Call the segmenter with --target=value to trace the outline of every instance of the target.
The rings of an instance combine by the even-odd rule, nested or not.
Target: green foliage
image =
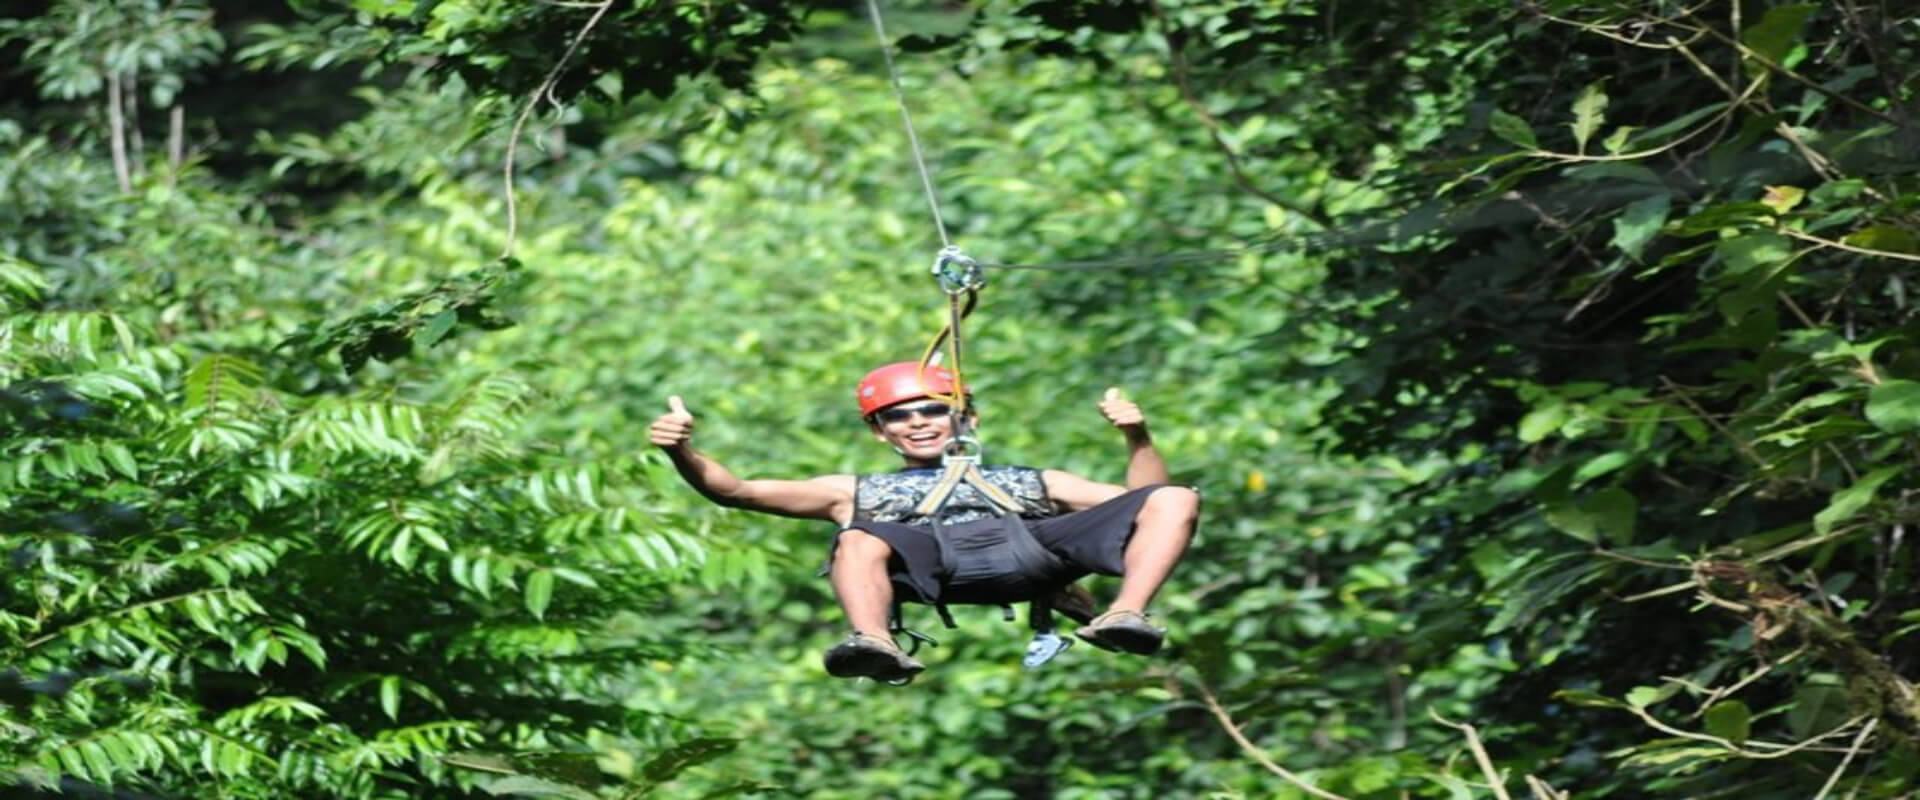
[[[149,97],[155,106],[171,105],[191,72],[215,62],[224,46],[224,38],[212,24],[213,11],[204,3],[143,0],[107,4],[59,0],[42,15],[21,19],[0,19],[0,45],[16,41],[26,42],[23,58],[35,71],[41,93],[46,97],[67,100],[97,96],[107,88],[109,74],[133,75],[145,71],[150,78]]]
[[[655,594],[704,556],[695,539],[628,522],[647,513],[637,465],[556,459],[529,451],[517,435],[528,387],[503,375],[453,380],[440,403],[403,399],[431,387],[397,385],[399,397],[302,395],[273,388],[290,364],[215,352],[187,359],[188,348],[112,325],[51,324],[29,311],[6,319],[14,360],[5,376],[9,437],[0,452],[0,527],[11,563],[5,612],[8,726],[33,735],[9,740],[9,780],[51,788],[70,779],[218,796],[311,792],[357,797],[389,794],[402,773],[432,784],[458,783],[436,760],[457,746],[563,741],[620,716],[613,698],[582,696],[582,679],[624,659],[662,657],[678,647],[620,624],[615,608]]]
[[[1345,798],[1476,797],[1489,791],[1453,719],[1472,721],[1508,787],[1622,797],[1898,795],[1915,764],[1912,436],[1920,425],[1908,262],[1920,251],[1913,178],[1912,25],[1857,3],[1677,9],[1661,4],[1101,2],[886,3],[905,88],[952,238],[991,266],[966,353],[991,458],[1118,479],[1121,446],[1091,407],[1110,384],[1141,400],[1179,477],[1205,489],[1203,532],[1158,606],[1176,648],[1146,663],[1076,648],[1039,672],[1015,666],[1025,631],[964,610],[910,690],[827,682],[816,660],[843,624],[817,567],[827,530],[709,509],[643,448],[645,425],[678,393],[701,419],[699,444],[746,474],[793,476],[890,468],[847,408],[846,383],[870,364],[916,356],[945,313],[924,269],[938,245],[870,30],[857,13],[805,4],[366,2],[347,4],[44,4],[0,13],[0,67],[41,87],[0,104],[0,506],[0,774],[14,792],[117,790],[178,797],[1306,797],[1247,750]],[[519,151],[516,261],[504,261],[503,122],[536,99]],[[100,102],[107,82],[183,120]],[[180,135],[179,157],[140,145]]]

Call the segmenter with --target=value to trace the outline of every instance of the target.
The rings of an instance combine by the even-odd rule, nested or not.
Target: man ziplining
[[[1003,604],[1045,600],[1090,573],[1121,576],[1121,587],[1109,609],[1077,629],[1076,637],[1102,649],[1145,655],[1159,651],[1165,632],[1148,621],[1146,608],[1186,550],[1197,522],[1200,497],[1192,487],[1172,485],[1138,406],[1110,388],[1098,407],[1124,435],[1129,450],[1125,486],[1099,482],[1060,470],[1007,466],[953,465],[950,455],[966,446],[976,415],[951,370],[903,361],[873,370],[861,381],[857,394],[860,412],[873,435],[901,455],[905,466],[898,472],[867,475],[829,475],[800,480],[743,479],[690,445],[695,421],[678,396],[669,398],[670,411],[650,426],[650,441],[665,450],[685,481],[716,504],[785,516],[829,521],[841,526],[828,557],[831,583],[853,633],[824,654],[828,674],[904,683],[926,667],[895,642],[887,619],[896,599],[940,605],[947,603]]]

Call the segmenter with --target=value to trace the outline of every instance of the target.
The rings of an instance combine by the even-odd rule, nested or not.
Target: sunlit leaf
[[[1837,526],[1850,520],[1871,502],[1880,486],[1905,470],[1902,466],[1889,466],[1874,470],[1840,491],[1835,492],[1827,506],[1813,516],[1815,533],[1823,534],[1830,533]]]
[[[543,617],[550,603],[554,586],[554,575],[550,570],[533,570],[528,576],[524,588],[524,600],[527,610],[537,618]]]
[[[1608,99],[1602,82],[1595,82],[1587,85],[1580,95],[1575,101],[1572,108],[1574,119],[1570,126],[1577,145],[1578,152],[1585,153],[1589,139],[1604,124],[1604,112],[1608,104]]]

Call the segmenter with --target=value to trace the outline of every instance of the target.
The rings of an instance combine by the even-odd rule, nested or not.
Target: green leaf
[[[1554,693],[1553,697],[1575,705],[1604,708],[1627,708],[1628,704],[1620,700],[1606,696],[1590,690],[1561,690]]]
[[[1653,686],[1639,686],[1629,691],[1626,697],[1627,703],[1636,708],[1646,708],[1665,701],[1675,695],[1681,688],[1679,684],[1670,682],[1657,687]]]
[[[1920,431],[1920,382],[1901,380],[1888,380],[1870,390],[1864,416],[1876,427],[1889,433],[1902,434]]]
[[[1720,256],[1726,260],[1729,274],[1744,275],[1783,263],[1793,255],[1791,240],[1784,236],[1772,233],[1749,233],[1720,241],[1716,249]]]
[[[1638,509],[1638,501],[1633,495],[1621,488],[1610,488],[1575,500],[1546,503],[1544,510],[1546,521],[1555,528],[1582,541],[1598,544],[1604,541],[1616,544],[1626,544],[1632,540]]]
[[[1793,45],[1799,38],[1808,21],[1820,7],[1813,4],[1794,4],[1774,7],[1768,10],[1759,21],[1741,32],[1740,39],[1743,44],[1757,54],[1776,64],[1782,63]],[[1768,71],[1764,64],[1749,60],[1745,67],[1749,75],[1758,75]]]
[[[1845,690],[1839,686],[1827,684],[1811,683],[1801,686],[1796,693],[1792,705],[1787,709],[1786,720],[1795,739],[1803,739],[1830,730],[1843,722],[1847,716],[1848,702]]]
[[[1705,725],[1708,732],[1739,745],[1744,744],[1750,734],[1752,715],[1750,710],[1743,702],[1736,700],[1727,700],[1714,705],[1705,712]]]
[[[252,399],[252,392],[265,381],[263,369],[247,359],[220,353],[214,353],[201,358],[188,373],[183,381],[184,403],[188,408],[206,408],[223,402],[246,407]]]
[[[430,347],[438,343],[450,333],[458,319],[458,313],[453,310],[445,310],[431,317],[418,337],[423,345]]]
[[[1853,246],[1881,251],[1910,254],[1920,254],[1920,236],[1905,228],[1889,225],[1874,225],[1852,232],[1842,239],[1843,243]]]
[[[529,574],[524,591],[525,607],[537,618],[542,618],[550,603],[554,586],[554,574],[546,570],[536,570]]]
[[[1670,212],[1671,197],[1663,193],[1643,198],[1626,206],[1614,220],[1614,233],[1611,243],[1637,261],[1641,259],[1645,246],[1660,234]]]
[[[1552,405],[1539,407],[1530,412],[1520,421],[1516,433],[1517,438],[1524,443],[1536,443],[1557,432],[1570,418],[1568,406],[1555,400]]]
[[[1495,135],[1508,142],[1530,150],[1538,150],[1538,140],[1530,126],[1525,120],[1518,116],[1502,110],[1497,109],[1492,112],[1489,123],[1489,130]]]
[[[1760,202],[1745,203],[1725,203],[1712,206],[1681,219],[1672,224],[1670,231],[1676,235],[1691,236],[1715,232],[1728,228],[1743,228],[1771,224],[1774,217],[1773,209]]]
[[[1621,763],[1624,766],[1633,768],[1652,767],[1667,767],[1671,770],[1674,763],[1698,760],[1712,761],[1730,758],[1734,754],[1720,746],[1670,746],[1669,742],[1685,740],[1663,740],[1657,745],[1642,749]]]
[[[386,715],[391,719],[397,720],[401,697],[401,680],[399,676],[388,675],[381,679],[379,689],[379,700],[381,708]]]
[[[1768,185],[1760,202],[1772,209],[1779,214],[1786,214],[1796,207],[1805,199],[1806,193],[1803,189],[1789,185]]]
[[[1571,485],[1577,488],[1596,478],[1611,473],[1632,462],[1633,454],[1621,451],[1611,451],[1595,457],[1582,464],[1574,473],[1571,480]]]
[[[687,769],[733,751],[740,743],[738,739],[714,737],[691,740],[675,746],[649,760],[641,771],[647,780],[658,783],[667,781]]]
[[[1621,153],[1626,149],[1629,139],[1637,128],[1633,126],[1620,126],[1602,142],[1603,147],[1608,154],[1617,155]]]
[[[1587,85],[1572,106],[1574,120],[1570,125],[1579,152],[1584,154],[1590,137],[1604,124],[1604,111],[1608,104],[1608,98],[1602,87],[1602,82],[1597,81]]]
[[[489,794],[499,796],[559,797],[573,800],[599,800],[597,795],[578,787],[527,775],[515,775],[494,781],[484,787]]]
[[[1846,488],[1835,493],[1826,507],[1814,515],[1814,527],[1817,534],[1829,534],[1839,524],[1850,519],[1871,502],[1875,493],[1880,486],[1900,473],[1904,468],[1900,466],[1888,466],[1873,471]]]
[[[514,774],[518,771],[508,758],[497,754],[477,751],[463,751],[448,754],[440,758],[442,762],[452,766],[509,775]]]
[[[138,479],[139,473],[138,465],[129,449],[124,445],[118,442],[106,442],[101,449],[101,454],[120,474],[129,479]]]

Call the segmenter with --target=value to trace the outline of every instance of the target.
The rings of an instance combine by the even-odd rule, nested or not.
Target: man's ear
[[[881,426],[874,420],[868,418],[867,422],[870,431],[876,440],[883,442],[887,441]]]

